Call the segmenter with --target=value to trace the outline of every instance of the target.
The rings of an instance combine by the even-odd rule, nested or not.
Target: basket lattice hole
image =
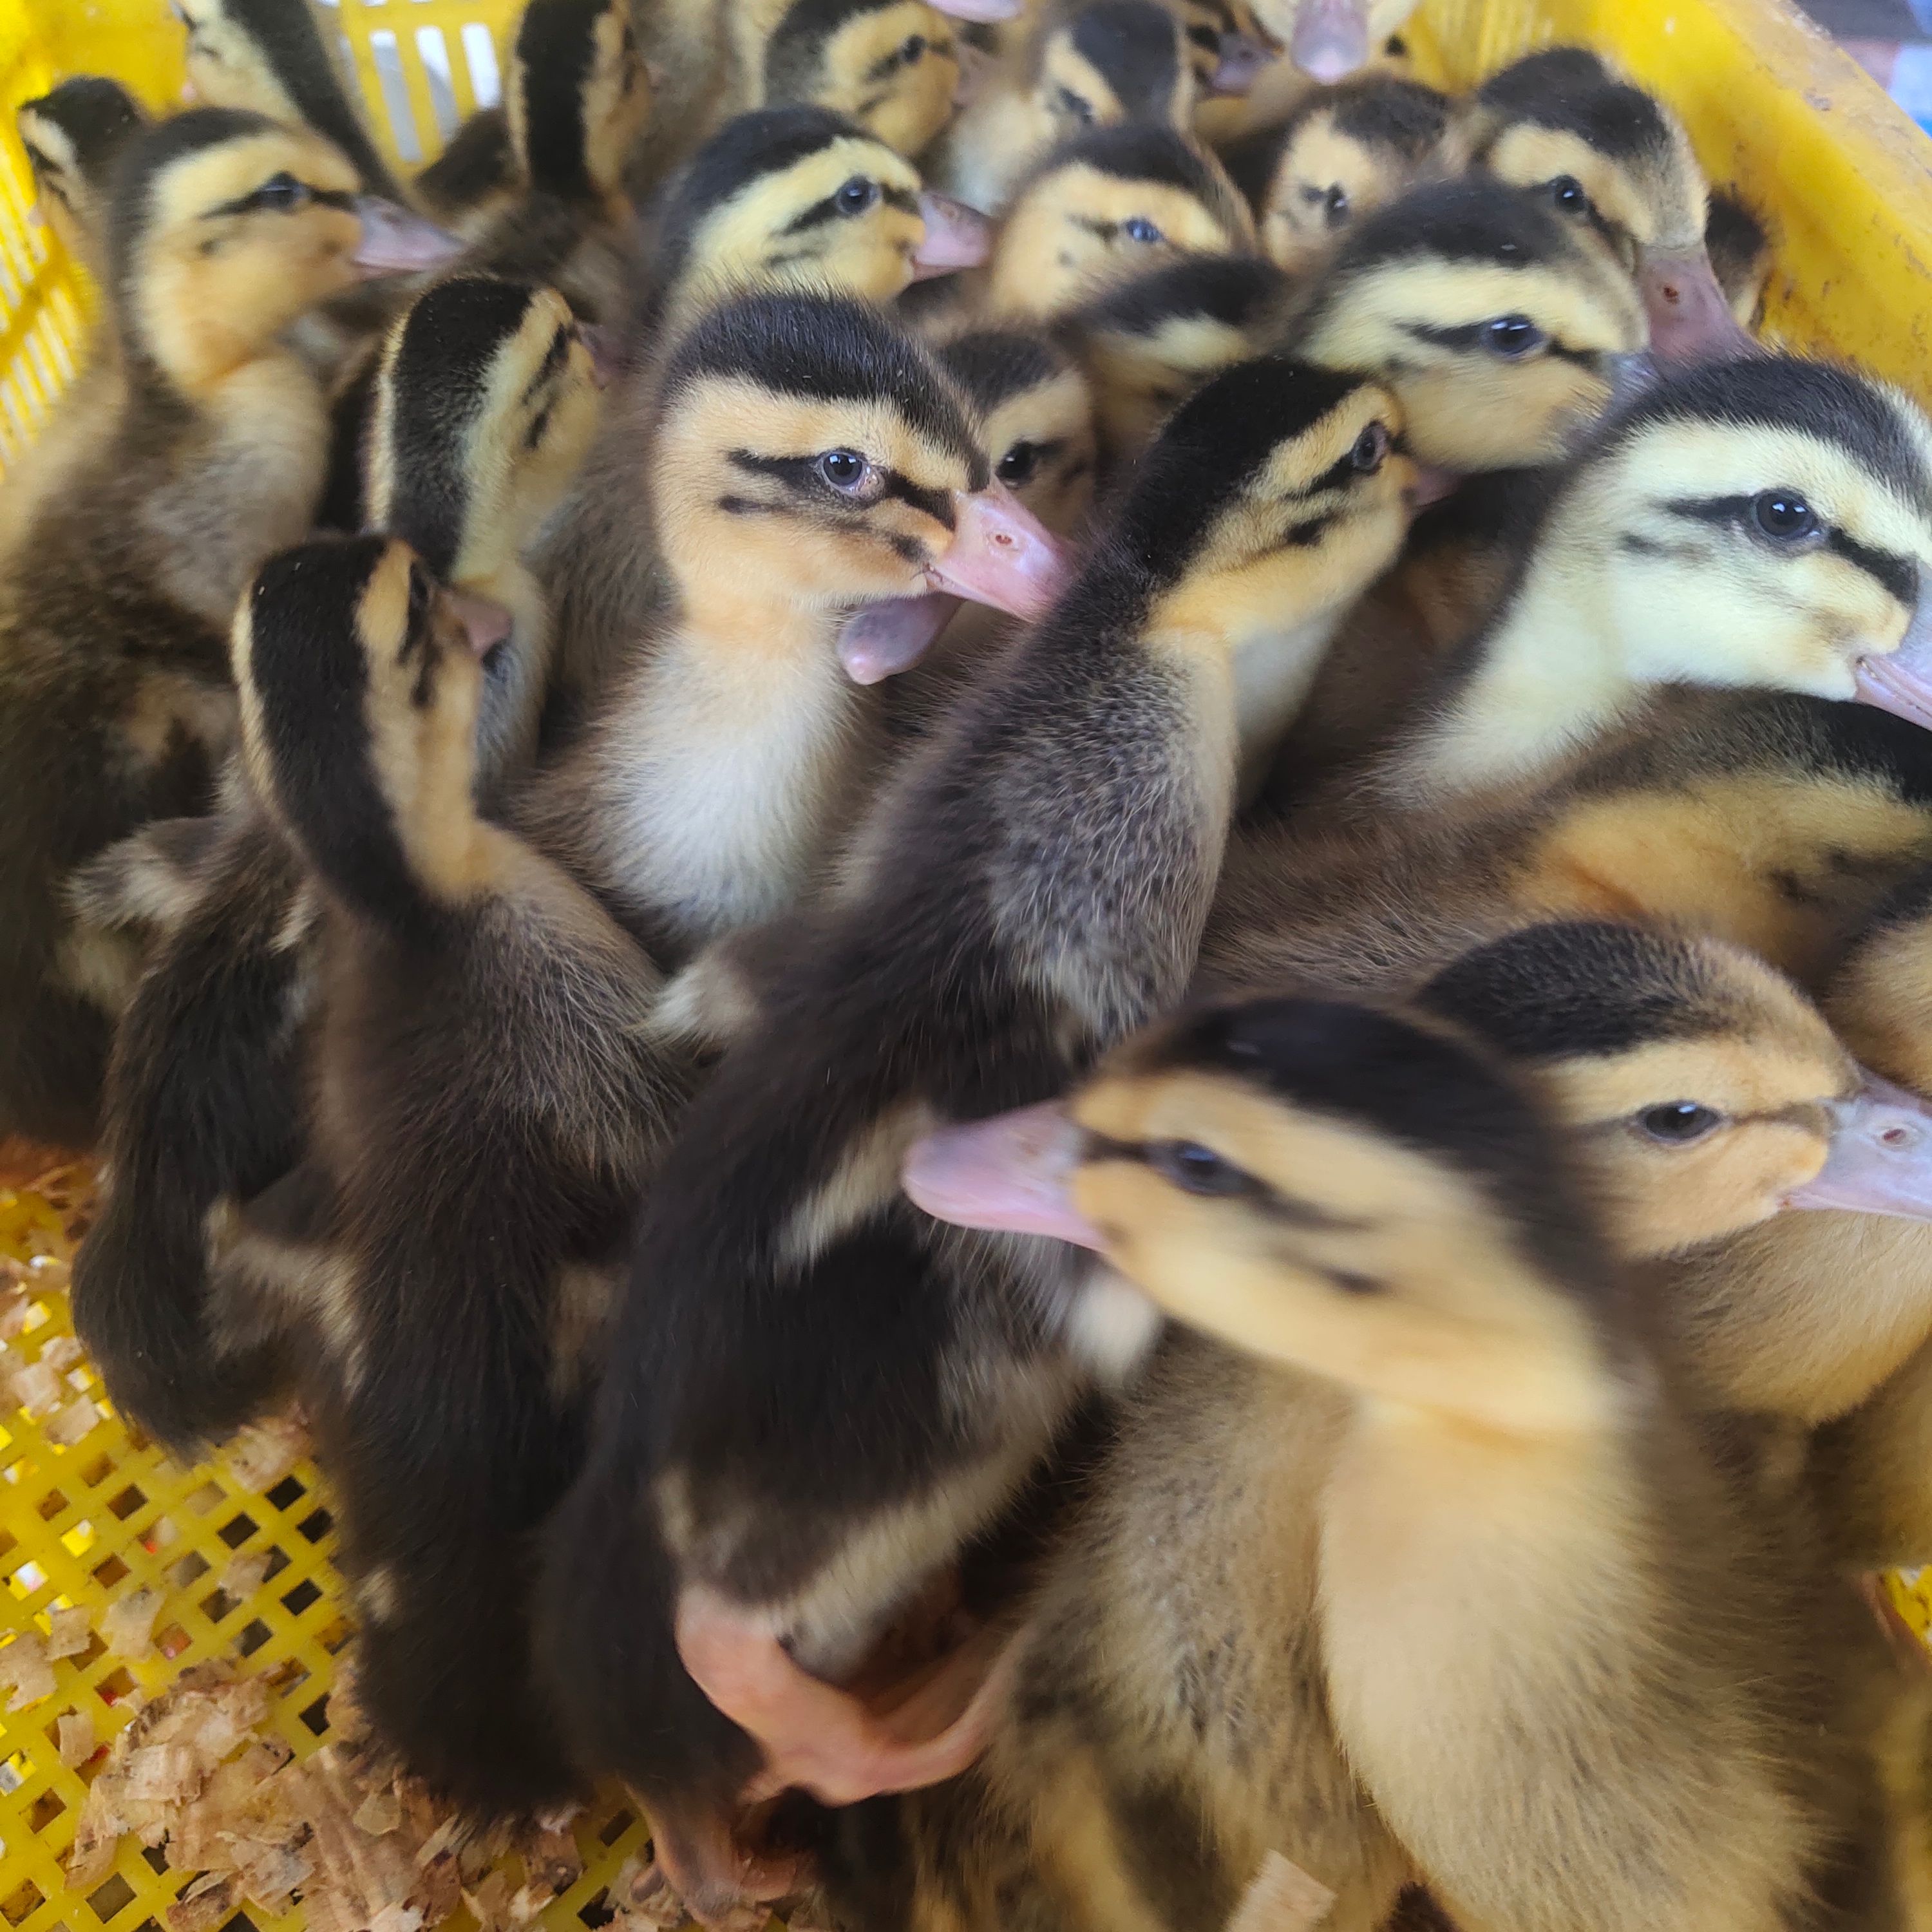
[[[592,1932],[601,1932],[601,1928],[609,1924],[616,1918],[616,1913],[610,1902],[608,1888],[598,1892],[578,1908],[577,1916],[581,1923]]]
[[[65,1802],[57,1792],[50,1788],[38,1796],[28,1807],[26,1814],[26,1821],[29,1829],[37,1834],[41,1832],[68,1809]]]
[[[312,1579],[304,1579],[283,1595],[281,1600],[291,1615],[299,1616],[308,1610],[321,1598],[322,1592]]]
[[[158,1876],[165,1875],[169,1870],[165,1850],[161,1846],[140,1847],[140,1855]],[[154,1921],[146,1921],[140,1932],[146,1932],[146,1928],[154,1927]]]
[[[240,1600],[229,1595],[226,1592],[218,1587],[201,1600],[199,1608],[211,1623],[218,1624],[240,1607]]]
[[[292,1474],[285,1478],[266,1494],[266,1500],[278,1511],[288,1511],[308,1492],[305,1486],[297,1477]]]
[[[18,1926],[46,1902],[45,1896],[30,1879],[23,1882],[16,1889],[0,1902],[0,1916],[4,1916],[10,1924]]]
[[[186,1632],[177,1623],[171,1623],[154,1636],[154,1645],[165,1657],[172,1660],[188,1648],[192,1640]]]
[[[298,1533],[312,1544],[320,1542],[332,1528],[332,1518],[326,1508],[317,1509],[298,1526]]]
[[[284,1551],[278,1545],[272,1546],[268,1553],[268,1563],[264,1575],[264,1582],[271,1582],[290,1565],[290,1560]]]
[[[90,1488],[98,1486],[116,1471],[116,1465],[112,1457],[103,1454],[81,1471],[80,1480]]]
[[[290,1658],[268,1673],[265,1680],[270,1692],[278,1702],[284,1702],[309,1680],[310,1672],[298,1658]]]
[[[236,1640],[236,1648],[240,1656],[245,1658],[251,1655],[270,1639],[272,1634],[269,1626],[257,1617],[244,1627]]]
[[[96,1685],[97,1694],[107,1703],[114,1704],[124,1700],[136,1689],[134,1679],[124,1667],[118,1667]]]
[[[171,1586],[176,1589],[188,1589],[210,1570],[211,1565],[199,1551],[190,1550],[179,1560],[171,1572]]]
[[[203,1484],[185,1499],[185,1506],[197,1516],[205,1516],[226,1499],[226,1493],[218,1484],[211,1480]]]
[[[597,1833],[599,1841],[607,1848],[612,1846],[634,1821],[634,1814],[627,1810],[620,1809]]]
[[[46,1492],[37,1504],[38,1512],[43,1520],[50,1522],[71,1506],[70,1499],[58,1488]]]
[[[259,1526],[252,1518],[244,1514],[237,1516],[220,1528],[218,1533],[222,1542],[231,1550],[236,1549],[256,1532]]]
[[[131,1886],[118,1873],[114,1874],[87,1898],[88,1905],[102,1923],[105,1924],[133,1902],[136,1895]]]
[[[128,1565],[117,1556],[111,1555],[92,1571],[95,1580],[105,1590],[112,1591],[130,1574]]]
[[[325,1693],[299,1712],[300,1721],[316,1737],[322,1736],[328,1727],[328,1694]]]
[[[107,1507],[111,1514],[118,1520],[124,1521],[148,1502],[146,1495],[136,1486],[130,1484],[110,1500]]]
[[[0,1529],[0,1562],[3,1562],[7,1556],[18,1546],[17,1540],[9,1532]]]

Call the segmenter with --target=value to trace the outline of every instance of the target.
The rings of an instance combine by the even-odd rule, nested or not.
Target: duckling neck
[[[1640,694],[1627,667],[1613,618],[1609,570],[1600,558],[1564,544],[1554,530],[1508,606],[1474,646],[1474,662],[1439,713],[1394,755],[1385,777],[1390,788],[1405,797],[1433,800],[1537,778],[1631,710]]]

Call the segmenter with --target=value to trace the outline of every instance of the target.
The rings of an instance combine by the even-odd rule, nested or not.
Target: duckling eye
[[[1752,514],[1756,528],[1767,538],[1780,544],[1792,544],[1818,534],[1821,527],[1817,514],[1801,496],[1790,489],[1776,488],[1760,493],[1752,502]]]
[[[1121,224],[1122,232],[1131,240],[1139,244],[1150,245],[1161,242],[1164,238],[1162,231],[1154,223],[1144,217],[1131,217]]]
[[[836,190],[835,198],[838,212],[844,215],[855,216],[869,210],[879,200],[880,190],[878,183],[868,178],[856,176],[848,180]]]
[[[1155,1143],[1148,1149],[1147,1159],[1153,1169],[1186,1192],[1206,1198],[1224,1198],[1248,1191],[1251,1184],[1246,1174],[1208,1148],[1189,1141]]]
[[[1580,184],[1573,177],[1566,175],[1556,177],[1547,184],[1554,205],[1562,212],[1574,215],[1587,213],[1591,207],[1589,197]]]
[[[998,479],[1015,488],[1023,485],[1032,478],[1040,455],[1040,446],[1022,440],[1010,446],[995,466]]]
[[[915,33],[907,38],[900,50],[900,58],[904,63],[910,64],[918,61],[927,49],[928,43],[922,34]]]
[[[306,185],[285,171],[271,178],[255,191],[250,200],[256,206],[273,212],[291,212],[308,203],[310,192]]]
[[[1685,1144],[1704,1138],[1721,1124],[1723,1117],[1714,1109],[1696,1102],[1682,1101],[1649,1108],[1638,1116],[1638,1124],[1642,1132],[1655,1141],[1672,1145]]]
[[[1338,184],[1329,187],[1324,198],[1324,218],[1326,226],[1331,230],[1338,229],[1347,224],[1351,212],[1349,197],[1345,188]]]
[[[1378,421],[1368,425],[1361,431],[1352,449],[1350,460],[1355,470],[1365,476],[1376,474],[1382,466],[1390,446],[1390,437],[1385,425]]]
[[[871,475],[872,466],[861,453],[846,448],[827,452],[819,458],[817,467],[820,476],[832,487],[843,494],[853,494],[862,490]]]
[[[1491,353],[1504,359],[1514,360],[1524,358],[1544,346],[1548,339],[1544,332],[1526,316],[1514,314],[1494,319],[1486,324],[1484,333],[1485,344]]]

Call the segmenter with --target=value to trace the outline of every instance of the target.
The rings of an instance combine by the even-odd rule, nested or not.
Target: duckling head
[[[991,263],[988,307],[995,314],[1053,316],[1065,314],[1103,284],[1166,263],[1181,254],[1225,254],[1246,251],[1253,245],[1252,223],[1246,204],[1218,161],[1191,140],[1166,128],[1126,123],[1086,133],[1054,149],[1020,186],[1000,233]]]
[[[1262,357],[1224,371],[1177,411],[1132,476],[1095,568],[1123,554],[1132,559],[1147,583],[1148,633],[1184,650],[1202,644],[1222,651],[1330,616],[1354,601],[1395,558],[1407,528],[1415,468],[1402,452],[1400,406],[1380,385],[1276,357]]]
[[[1358,1006],[1279,997],[1209,1008],[1127,1043],[1065,1103],[940,1131],[914,1147],[904,1173],[912,1200],[943,1220],[1054,1235],[1092,1247],[1166,1313],[1252,1353],[1328,1377],[1362,1394],[1514,1430],[1566,1429],[1605,1414],[1616,1386],[1604,1373],[1603,1336],[1618,1291],[1577,1198],[1558,1136],[1490,1058],[1438,1028]]]
[[[1472,472],[1545,462],[1562,454],[1610,404],[1622,359],[1646,345],[1645,318],[1628,278],[1601,248],[1587,243],[1546,206],[1492,181],[1471,180],[1425,185],[1370,217],[1348,236],[1290,330],[1295,351],[1312,362],[1379,375],[1402,398],[1412,448],[1423,462]]]
[[[1417,996],[1419,1009],[1452,1023],[1504,1060],[1570,1137],[1616,1246],[1630,1258],[1666,1256],[1733,1234],[1787,1208],[1858,1204],[1868,1211],[1892,1212],[1909,1196],[1922,1215],[1932,1202],[1932,1109],[1856,1065],[1818,1010],[1793,985],[1744,950],[1716,940],[1579,921],[1535,926],[1476,949],[1445,969]]]
[[[101,76],[76,76],[64,82],[47,94],[23,103],[18,111],[18,132],[34,177],[40,210],[65,251],[98,274],[101,266],[106,202],[114,164],[129,140],[148,123],[144,111],[118,82]]]
[[[903,155],[916,157],[950,119],[960,86],[961,62],[955,34],[946,16],[922,0],[794,0],[766,44],[763,82],[767,104],[810,104],[842,113]]]
[[[1636,274],[1646,309],[1652,347],[1660,360],[1676,361],[1751,352],[1756,346],[1738,326],[1706,254],[1708,188],[1685,129],[1662,101],[1616,77],[1591,50],[1562,46],[1526,57],[1494,76],[1477,94],[1474,115],[1477,163],[1497,178],[1546,196],[1562,218],[1602,236]]]
[[[1786,690],[1828,699],[1863,700],[1932,728],[1932,424],[1904,394],[1846,370],[1792,358],[1762,356],[1684,369],[1620,415],[1557,488],[1549,536],[1538,550],[1551,582],[1592,580],[1591,624],[1610,626],[1622,675],[1635,684],[1690,683]]]
[[[512,147],[532,188],[568,200],[608,202],[621,198],[623,168],[650,116],[651,93],[649,74],[635,35],[628,0],[529,0],[519,26],[504,100]]]
[[[1430,87],[1393,74],[1372,74],[1310,97],[1283,123],[1230,158],[1230,165],[1255,202],[1262,248],[1285,272],[1303,273],[1326,257],[1350,228],[1434,173],[1445,172],[1451,125],[1448,98]]]
[[[418,297],[388,334],[378,368],[366,463],[370,524],[406,541],[437,578],[459,584],[485,578],[514,560],[574,477],[597,429],[599,408],[594,358],[566,301],[550,288],[460,276],[435,284]]]
[[[1246,94],[1275,56],[1246,0],[1174,0],[1172,10],[1182,26],[1185,54],[1195,76],[1195,99],[1202,101],[1217,95],[1238,96]]]
[[[364,191],[395,200],[398,186],[350,102],[308,6],[287,4],[287,0],[171,0],[187,29],[187,63],[190,95],[203,105],[252,112],[289,126],[309,128],[334,143],[352,162]]]
[[[231,656],[240,698],[244,762],[261,797],[326,883],[344,899],[407,929],[472,890],[467,862],[476,824],[472,800],[482,671],[458,610],[408,546],[392,538],[370,536],[317,540],[271,558],[241,602],[231,639]]]
[[[928,350],[877,308],[845,298],[765,292],[742,296],[707,314],[680,343],[663,376],[650,489],[664,554],[689,601],[727,594],[773,608],[831,614],[844,608],[944,591],[1032,617],[1048,605],[1065,573],[1060,547],[993,477],[963,400]]]
[[[970,331],[938,345],[938,358],[964,393],[979,419],[980,446],[986,452],[995,481],[1005,486],[1048,530],[1066,536],[1082,521],[1092,500],[1096,457],[1091,394],[1078,365],[1048,338],[1028,330],[986,328]]]
[[[1190,132],[1196,93],[1195,72],[1179,19],[1156,0],[1089,0],[1051,25],[1039,40],[1030,92],[1042,146],[1070,138],[1088,128],[1132,121]]]
[[[988,232],[983,220],[936,195],[922,192],[917,171],[890,145],[827,108],[790,106],[736,116],[700,148],[668,190],[657,265],[660,301],[685,312],[743,288],[760,285],[836,290],[877,302],[890,301],[914,280],[983,260]]]

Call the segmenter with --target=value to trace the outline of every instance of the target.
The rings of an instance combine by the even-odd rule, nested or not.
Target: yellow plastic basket
[[[122,1426],[85,1364],[66,1362],[65,1260],[70,1245],[58,1184],[0,1186],[0,1270],[24,1270],[26,1324],[0,1361],[0,1630],[46,1630],[54,1610],[78,1606],[96,1622],[118,1594],[145,1586],[161,1592],[155,1654],[130,1664],[95,1646],[55,1664],[55,1693],[17,1711],[0,1708],[0,1932],[158,1932],[187,1880],[125,1840],[112,1876],[85,1898],[68,1892],[62,1867],[91,1774],[61,1763],[57,1720],[70,1712],[89,1717],[104,1743],[127,1721],[129,1690],[160,1689],[188,1665],[214,1657],[243,1659],[273,1686],[272,1725],[303,1756],[327,1738],[326,1692],[348,1628],[334,1570],[327,1503],[315,1472],[302,1464],[258,1493],[229,1461],[182,1472]],[[1780,0],[1426,0],[1412,33],[1421,71],[1449,85],[1463,86],[1520,52],[1564,40],[1597,44],[1677,105],[1714,178],[1740,189],[1773,226],[1779,263],[1769,297],[1769,326],[1792,346],[1850,356],[1930,401],[1932,148],[1868,78]],[[178,98],[183,77],[180,29],[158,0],[0,0],[0,463],[31,441],[74,368],[92,302],[82,274],[28,222],[32,184],[13,126],[14,106],[76,71],[111,74],[158,108]],[[464,113],[494,98],[510,0],[329,0],[318,15],[344,41],[381,143],[405,167],[431,158]],[[614,1797],[578,1821],[584,1876],[542,1914],[547,1932],[575,1932],[602,1922],[600,1898],[620,1864],[644,1843],[644,1825]],[[52,1349],[64,1384],[57,1405],[20,1410],[11,1382]],[[230,1600],[217,1581],[236,1552],[266,1554],[269,1578],[247,1599]],[[1928,1607],[1914,1587],[1894,1582],[1902,1609],[1922,1630]],[[262,1931],[298,1932],[300,1906]]]

